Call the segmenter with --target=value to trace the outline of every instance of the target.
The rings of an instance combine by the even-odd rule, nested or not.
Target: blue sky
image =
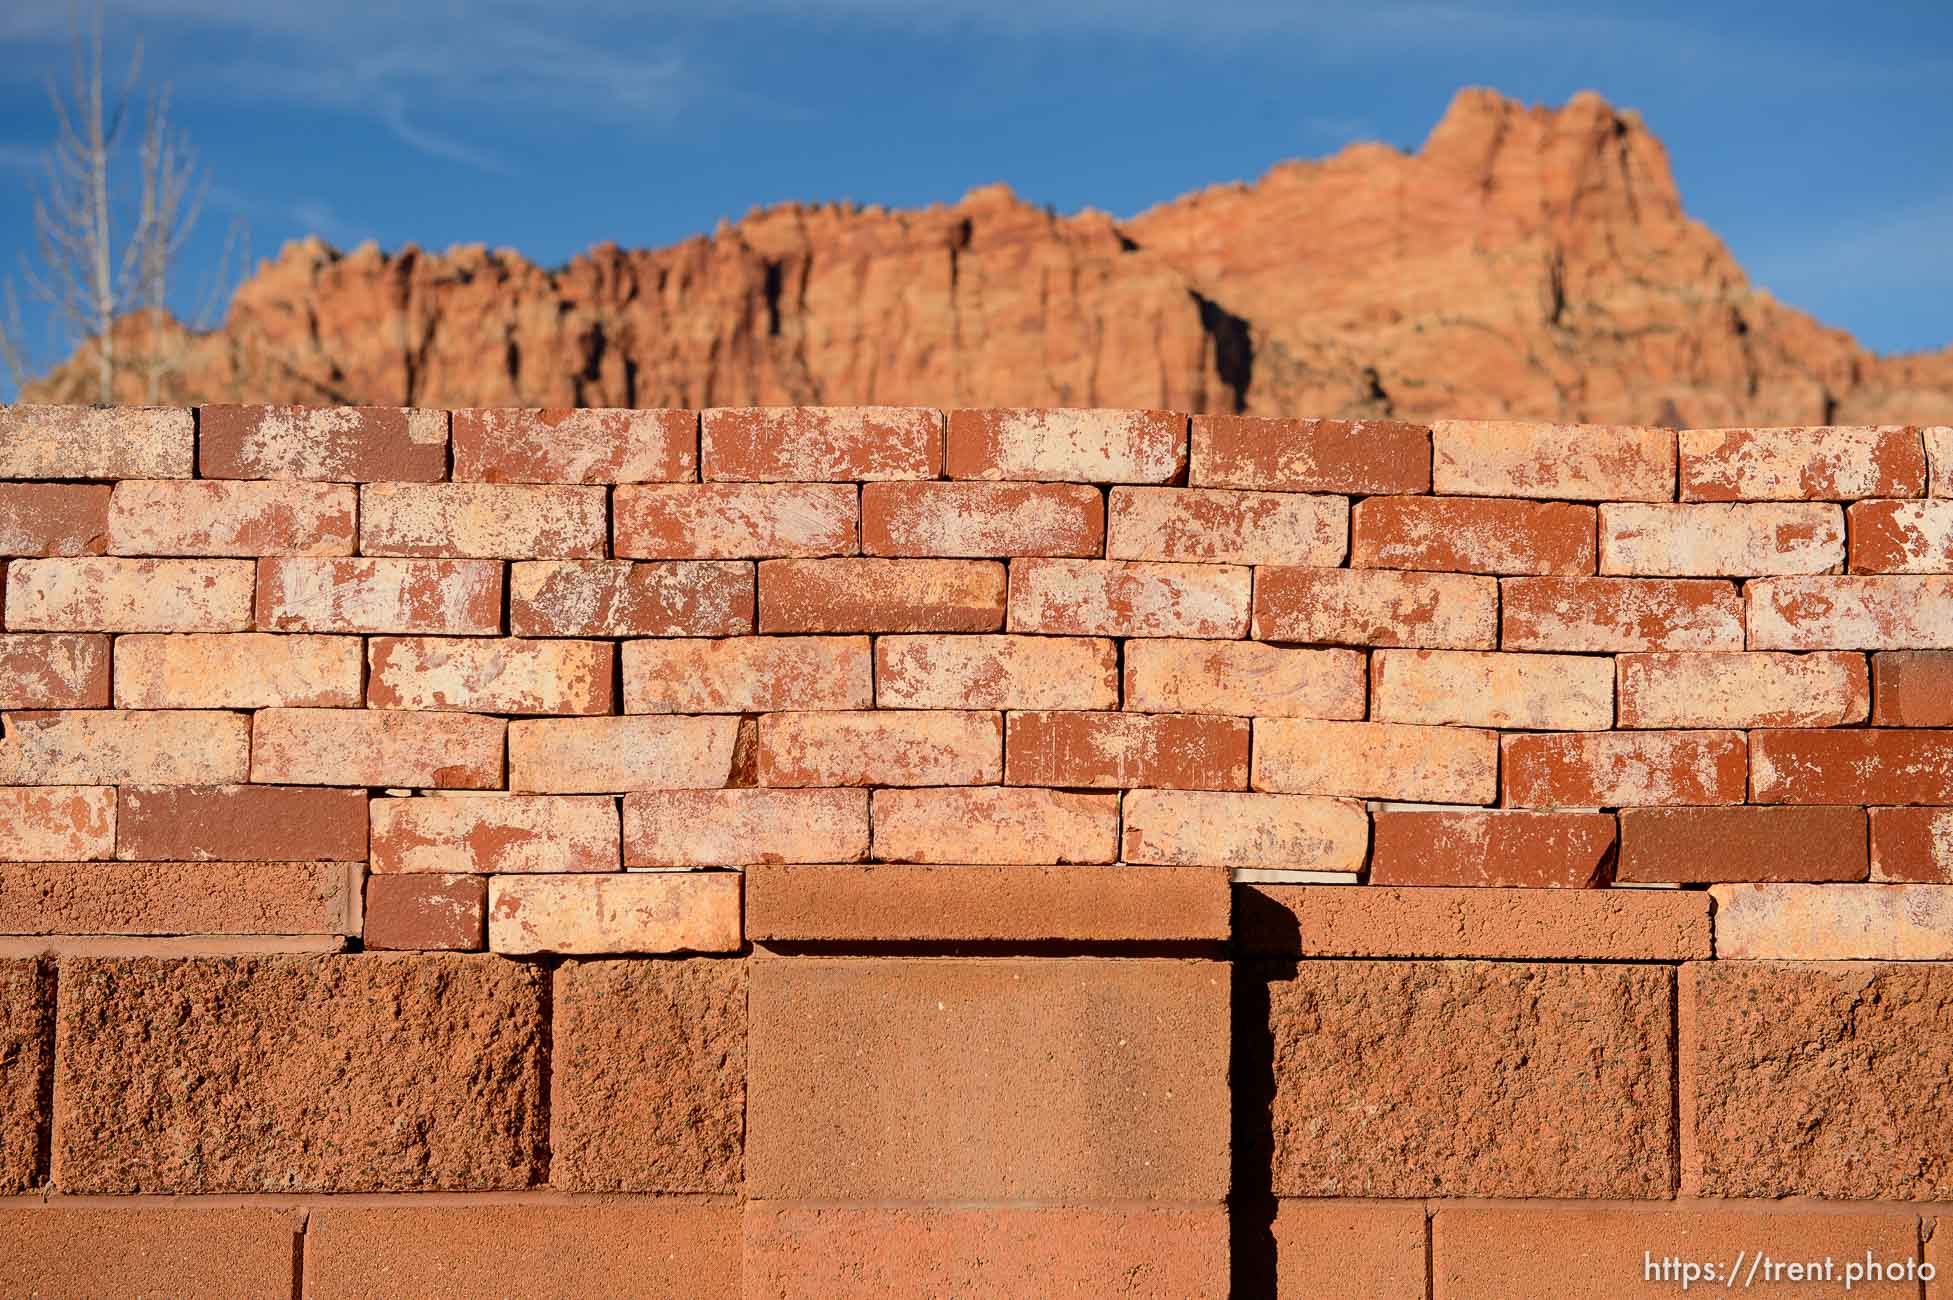
[[[906,206],[949,200],[994,179],[1064,212],[1091,205],[1124,216],[1207,183],[1256,177],[1283,158],[1322,156],[1359,137],[1415,148],[1460,85],[1487,85],[1528,102],[1558,103],[1587,87],[1640,112],[1668,147],[1688,211],[1724,236],[1756,283],[1884,352],[1953,344],[1953,7],[1942,0],[1841,5],[1832,0],[1604,5],[1488,0],[1295,0],[724,0],[389,3],[385,0],[117,0],[107,6],[113,42],[144,38],[149,83],[172,81],[177,112],[213,177],[211,196],[186,268],[186,303],[206,283],[229,222],[248,221],[254,258],[309,232],[338,243],[510,246],[547,265],[600,241],[664,245],[772,201],[842,199]],[[11,0],[0,15],[0,273],[12,274],[31,241],[31,164],[54,128],[42,83],[64,56],[66,0]],[[49,355],[46,331],[30,318],[30,342]]]

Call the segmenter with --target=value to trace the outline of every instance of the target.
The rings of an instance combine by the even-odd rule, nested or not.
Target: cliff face
[[[1558,110],[1525,108],[1486,90],[1465,90],[1417,154],[1358,144],[1325,161],[1282,163],[1257,183],[1213,187],[1120,222],[1093,211],[1059,219],[995,186],[923,211],[788,204],[663,250],[595,249],[551,273],[508,251],[336,251],[315,240],[292,244],[241,288],[220,331],[178,340],[183,359],[166,399],[449,405],[665,405],[857,403],[1153,406],[1271,414],[1526,417],[1703,425],[1953,421],[1953,352],[1885,360],[1751,287],[1720,239],[1684,215],[1662,145],[1634,117],[1585,94]],[[29,392],[30,400],[91,400],[88,358],[79,355]]]

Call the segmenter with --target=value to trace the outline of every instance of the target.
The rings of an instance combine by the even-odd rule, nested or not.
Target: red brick
[[[301,1234],[299,1216],[292,1209],[130,1206],[111,1208],[81,1208],[59,1204],[0,1210],[0,1237],[8,1246],[0,1255],[0,1292],[16,1296],[120,1296],[193,1295],[211,1300],[256,1300],[295,1294],[294,1263]]]
[[[1316,419],[1299,420],[1230,416],[1197,415],[1192,418],[1190,482],[1195,486],[1368,495],[1429,492],[1431,484],[1431,434],[1425,426],[1392,421]]]
[[[1845,554],[1845,519],[1838,505],[1812,503],[1743,503],[1735,504],[1612,504],[1600,506],[1600,571],[1605,574],[1738,577],[1835,572],[1842,568]]]
[[[1426,1207],[1413,1202],[1285,1199],[1279,1202],[1272,1229],[1276,1248],[1275,1283],[1277,1297],[1335,1296],[1340,1300],[1426,1300]]]
[[[360,488],[360,551],[370,555],[534,559],[603,557],[608,541],[607,501],[603,488],[553,485],[460,483],[449,484],[373,483]]]
[[[684,717],[634,716],[520,721],[510,724],[508,740],[510,790],[541,793],[607,793],[656,788],[722,788],[731,778],[739,720],[735,717]]]
[[[1380,650],[1371,659],[1371,717],[1384,721],[1539,729],[1608,729],[1614,720],[1614,667],[1607,659],[1585,656],[1431,650]]]
[[[1671,429],[1533,422],[1439,421],[1432,425],[1433,492],[1449,495],[1549,498],[1595,501],[1669,501],[1675,497],[1677,437]]]
[[[1352,516],[1351,567],[1507,574],[1592,574],[1596,567],[1596,511],[1590,506],[1496,498],[1374,497],[1356,504]]]
[[[698,416],[688,410],[550,409],[471,409],[452,412],[453,477],[456,482],[591,484],[685,481],[697,478]]]
[[[354,789],[237,785],[200,786],[126,785],[120,789],[116,820],[116,857],[126,861],[365,861],[368,849],[368,813],[366,792]]]
[[[314,483],[199,480],[132,480],[116,484],[107,517],[108,550],[116,555],[213,557],[274,555],[349,556],[355,552],[357,500],[352,486]]]
[[[1257,719],[1254,725],[1253,785],[1256,790],[1447,803],[1492,803],[1497,796],[1499,736],[1492,731],[1370,722],[1291,719]]]
[[[1850,567],[1853,573],[1945,574],[1953,571],[1953,501],[1942,499],[1930,501],[1862,501],[1850,506]]]
[[[508,725],[503,719],[461,713],[269,708],[254,714],[251,729],[251,776],[252,782],[315,785],[492,789],[502,785],[504,736]]]
[[[1674,731],[1509,735],[1503,738],[1504,804],[1522,807],[1603,807],[1741,804],[1745,799],[1747,762],[1743,733],[1734,731]]]
[[[624,799],[623,850],[627,866],[741,866],[754,863],[851,862],[867,857],[870,839],[868,791],[849,789],[746,789],[647,791],[627,794]]]
[[[1124,797],[1122,859],[1131,863],[1324,870],[1356,872],[1363,867],[1370,825],[1362,805],[1352,800],[1254,793],[1157,790],[1132,790]]]
[[[1367,662],[1361,651],[1288,649],[1251,642],[1159,640],[1130,641],[1124,646],[1125,708],[1147,712],[1217,713],[1250,716],[1360,719],[1365,715]]]
[[[821,560],[763,560],[758,567],[759,630],[764,633],[929,632],[989,632],[1003,628],[1006,581],[1005,565],[992,561],[841,558]]]
[[[1365,645],[1492,649],[1497,643],[1499,591],[1496,579],[1469,575],[1270,566],[1258,570],[1255,584],[1253,635],[1260,640]]]
[[[751,961],[746,1191],[754,1199],[1019,1201],[1170,1200],[1219,1202],[1229,1190],[1228,981],[1225,967],[1211,962],[1156,959],[833,959],[807,957]]]
[[[56,993],[54,966],[38,960],[0,960],[0,1193],[22,1191],[43,1182],[46,1173],[42,1160],[43,1140],[50,1122],[48,1081],[52,1071]],[[20,1238],[10,1229],[6,1212],[0,1209],[0,1237],[10,1248],[0,1252],[0,1278],[6,1278],[8,1267],[25,1254]]]
[[[1600,577],[1580,578],[1508,578],[1501,583],[1501,648],[1512,650],[1604,652],[1671,651],[1739,651],[1745,647],[1744,599],[1733,582],[1711,580]]]
[[[446,411],[377,407],[326,408],[204,405],[198,409],[200,477],[215,479],[299,479],[356,482],[399,481],[441,481],[447,477],[449,419]]]
[[[740,877],[737,872],[641,872],[592,874],[498,875],[489,878],[489,947],[499,954],[527,954],[547,952],[582,954],[705,952],[734,952],[741,946]]]
[[[621,485],[613,494],[614,555],[654,559],[812,557],[857,553],[858,489],[851,483]]]
[[[1843,653],[1789,654],[1766,652],[1624,654],[1617,658],[1619,723],[1622,728],[1831,726],[1865,721],[1868,706],[1867,669],[1863,655]]]
[[[259,562],[255,622],[262,631],[495,636],[500,632],[504,566],[491,560],[364,559],[267,558]]]
[[[0,407],[0,479],[100,479],[188,477],[195,471],[196,427],[191,412],[181,408],[53,406],[23,404]]]
[[[1953,726],[1953,652],[1884,652],[1872,656],[1872,722],[1877,725],[1922,726]]]
[[[734,636],[752,632],[754,623],[754,570],[747,562],[681,561],[658,563],[546,561],[511,565],[509,629],[516,636]]]
[[[516,873],[616,871],[619,867],[619,819],[615,801],[607,797],[488,796],[452,797],[384,798],[371,800],[371,870],[376,873]]]
[[[1604,869],[1615,850],[1616,824],[1612,814],[1576,812],[1414,810],[1380,808],[1375,811],[1369,875],[1370,884],[1412,886],[1587,887],[1604,884]]]
[[[779,481],[798,482],[937,478],[942,467],[942,415],[929,408],[881,406],[715,408],[702,411],[701,463],[706,481]]]
[[[609,1204],[404,1205],[382,1208],[311,1207],[305,1238],[306,1300],[416,1300],[435,1295],[685,1296],[693,1300],[740,1300],[739,1240],[741,1213],[739,1206],[675,1202],[637,1202]]]
[[[1755,580],[1746,585],[1747,617],[1752,648],[1792,650],[1837,649],[1953,649],[1953,576],[1839,576]]]
[[[197,862],[97,862],[0,862],[0,934],[49,935],[344,935],[356,933],[360,904],[358,866],[334,862],[234,862],[219,869]]]
[[[1831,804],[1953,804],[1953,749],[1945,732],[1927,729],[1809,730],[1754,731],[1750,738],[1753,798],[1758,803]]]
[[[1003,779],[1003,721],[998,713],[986,711],[837,711],[767,714],[759,720],[759,783],[768,786],[990,785]]]
[[[610,714],[615,647],[607,641],[374,637],[369,643],[370,670],[366,704],[375,709],[478,711],[515,714]]]
[[[1175,412],[1146,410],[1016,408],[949,411],[945,473],[951,479],[1074,481],[1101,483],[1168,483],[1181,474],[1187,463],[1187,416]]]
[[[1070,792],[1032,788],[979,786],[956,788],[878,790],[872,794],[873,858],[887,861],[989,865],[1013,864],[1108,863],[1119,857],[1119,794]]]
[[[1923,494],[1926,471],[1924,448],[1918,430],[1904,426],[1826,427],[1686,430],[1680,433],[1682,501],[1803,500],[1850,500],[1867,497],[1917,497]]]
[[[368,950],[480,951],[486,946],[487,881],[481,875],[416,874],[376,875],[367,882],[364,906],[364,946]]]
[[[254,566],[249,560],[67,558],[13,560],[6,569],[6,626],[15,630],[107,632],[213,632],[245,630],[251,627]]]
[[[1104,1295],[1113,1286],[1121,1300],[1221,1300],[1230,1294],[1227,1214],[1218,1206],[1063,1206],[1011,1207],[811,1205],[759,1201],[746,1212],[744,1294],[752,1300],[826,1300],[838,1296],[1005,1296]]]
[[[1953,883],[1953,807],[1895,807],[1870,809],[1870,879],[1878,881],[1933,883]]]
[[[855,637],[750,637],[630,641],[623,646],[623,688],[625,713],[745,713],[792,709],[866,709],[874,705],[870,638]]]
[[[1051,711],[1012,713],[1007,720],[1004,780],[1010,784],[1097,788],[1246,789],[1248,776],[1250,740],[1248,720],[1208,715],[1147,714],[1128,712]]]
[[[1154,637],[1238,638],[1247,632],[1251,591],[1251,570],[1242,566],[1054,559],[1023,559],[1011,563],[1009,630],[1049,634]]]
[[[250,754],[250,721],[241,714],[210,711],[85,711],[12,712],[4,716],[4,739],[0,739],[0,785],[217,784],[246,781]]]
[[[363,643],[359,637],[254,633],[225,634],[127,635],[118,638],[114,653],[115,698],[118,707],[140,709],[175,708],[356,707],[362,703]]]
[[[0,556],[74,556],[103,554],[107,546],[109,486],[51,483],[14,484],[0,482]]]
[[[1118,706],[1118,643],[1105,639],[999,635],[991,636],[896,635],[878,638],[875,648],[875,705],[881,708],[986,709],[1028,709],[1051,708],[1108,709]]]
[[[104,708],[110,703],[110,638],[98,635],[17,633],[0,635],[0,709],[29,709]]]
[[[1845,961],[1880,960],[1953,961],[1953,889],[1938,883],[1792,883],[1717,883],[1709,891],[1715,901],[1716,957],[1735,960]]]
[[[1621,844],[1616,878],[1625,882],[1863,881],[1868,873],[1868,825],[1863,807],[1798,807],[1634,808],[1621,810]]]
[[[113,857],[116,832],[116,791],[107,787],[68,785],[60,786],[0,786],[0,860],[31,861],[70,861]]]
[[[1350,506],[1345,497],[1179,488],[1119,488],[1110,491],[1110,521],[1105,554],[1112,559],[1338,566],[1345,559],[1350,535]]]
[[[865,484],[861,496],[862,550],[869,555],[930,557],[1097,556],[1105,552],[1105,504],[1098,490],[1086,485],[960,482]]]

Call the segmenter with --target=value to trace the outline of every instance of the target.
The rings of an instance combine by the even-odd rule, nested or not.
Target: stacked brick
[[[1669,1295],[1642,1253],[1724,1261],[1743,1249],[1930,1262],[1938,1204],[1953,1192],[1953,426],[1693,431],[1513,423],[1268,420],[1141,412],[800,408],[691,412],[11,408],[0,417],[0,1193],[0,1292],[264,1294],[1059,1295],[1416,1298]]]

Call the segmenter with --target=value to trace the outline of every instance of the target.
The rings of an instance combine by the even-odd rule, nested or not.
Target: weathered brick
[[[1259,569],[1255,580],[1253,636],[1260,640],[1367,645],[1490,649],[1497,645],[1499,593],[1497,579],[1461,574],[1271,566]]]
[[[743,961],[694,960],[566,962],[554,973],[551,1186],[579,1192],[737,1193],[742,1177],[747,1036],[747,978]]]
[[[55,1179],[62,1190],[80,1193],[262,1193],[517,1189],[542,1177],[546,1116],[542,1089],[544,972],[535,966],[480,957],[351,955],[340,957],[64,959],[61,968],[61,1053],[56,1064]]]
[[[1872,722],[1877,725],[1922,726],[1953,726],[1953,652],[1884,652],[1872,656]]]
[[[1438,421],[1432,425],[1432,490],[1438,494],[1546,498],[1593,501],[1673,501],[1677,470],[1676,435],[1671,429],[1513,421]]]
[[[1195,486],[1364,495],[1429,492],[1431,484],[1431,433],[1422,425],[1383,420],[1281,419],[1233,416],[1196,415],[1192,418],[1190,482]]]
[[[0,1293],[17,1296],[118,1296],[193,1295],[210,1300],[256,1300],[295,1294],[294,1267],[301,1232],[298,1214],[290,1209],[132,1206],[109,1208],[48,1205],[0,1210],[0,1237],[8,1246],[0,1255]]]
[[[365,861],[368,849],[368,803],[365,791],[356,789],[239,785],[125,785],[120,789],[115,828],[115,856],[126,861]]]
[[[495,635],[500,632],[504,566],[496,561],[375,558],[334,559],[266,557],[258,565],[256,624],[262,631],[447,635]]]
[[[252,715],[250,780],[254,782],[330,786],[492,789],[502,785],[504,736],[509,724],[502,719],[462,713],[325,709],[267,708]]]
[[[1350,535],[1350,505],[1345,497],[1206,489],[1121,487],[1111,489],[1106,554],[1110,559],[1336,566],[1345,559]]]
[[[42,1182],[46,1173],[42,1163],[43,1138],[49,1125],[47,1084],[53,1064],[56,985],[53,966],[34,960],[0,960],[0,1193],[23,1191]],[[24,1249],[7,1220],[13,1217],[0,1210],[0,1239],[8,1242],[8,1249],[0,1252],[0,1279],[8,1278],[8,1268],[17,1268]]]
[[[1849,500],[1868,497],[1917,497],[1923,494],[1926,471],[1924,449],[1918,430],[1904,426],[1821,427],[1683,430],[1679,435],[1682,501],[1807,500]]]
[[[690,561],[634,563],[627,561],[544,561],[511,565],[509,619],[511,632],[518,636],[737,636],[754,630],[754,566],[748,562]]]
[[[360,488],[360,551],[381,556],[534,559],[603,557],[608,539],[607,501],[603,488],[557,485],[463,483],[371,483]]]
[[[1811,503],[1746,503],[1738,504],[1607,504],[1600,506],[1600,573],[1679,577],[1698,576],[1743,577],[1838,572],[1845,559],[1845,518],[1838,505]]]
[[[1071,481],[1099,483],[1168,483],[1181,474],[1187,464],[1187,416],[1160,410],[1052,409],[961,409],[948,412],[945,475],[955,479]]]
[[[1254,793],[1138,789],[1124,795],[1122,860],[1132,863],[1356,871],[1363,865],[1369,834],[1368,819],[1361,804],[1351,800]]]
[[[868,709],[874,702],[871,644],[867,636],[805,637],[788,636],[630,641],[623,646],[622,676],[625,713],[747,713],[780,710]]]
[[[1717,958],[1810,961],[1878,960],[1953,961],[1953,887],[1937,883],[1826,884],[1793,883],[1736,883],[1714,885],[1710,891],[1716,900],[1715,930]]]
[[[1332,1295],[1341,1300],[1426,1300],[1426,1224],[1424,1207],[1420,1203],[1332,1199],[1285,1199],[1279,1202],[1272,1226],[1275,1248],[1274,1283],[1276,1297]]]
[[[204,862],[0,862],[0,934],[45,935],[306,935],[339,937],[357,932],[360,907],[359,867],[341,862],[239,862],[215,871]]]
[[[1253,786],[1256,790],[1447,803],[1492,803],[1497,796],[1499,736],[1492,731],[1371,722],[1298,719],[1257,719],[1254,724]]]
[[[374,637],[369,643],[368,707],[377,709],[477,711],[516,714],[610,714],[615,647],[607,641]]]
[[[1251,569],[1225,565],[1022,558],[1011,563],[1009,630],[1050,634],[1154,637],[1237,638],[1247,632],[1251,599]]]
[[[1145,786],[1173,789],[1246,789],[1248,776],[1250,740],[1248,720],[1211,715],[1149,714],[1130,712],[1043,711],[1011,714],[1007,720],[1004,780],[1013,785],[1114,788]]]
[[[861,495],[862,550],[869,555],[925,557],[1098,556],[1105,552],[1106,506],[1098,490],[1087,485],[965,482],[919,482],[864,484]]]
[[[1383,721],[1538,729],[1608,729],[1614,720],[1614,667],[1608,659],[1588,656],[1430,650],[1379,650],[1372,658],[1372,718]]]
[[[1605,577],[1573,578],[1507,578],[1501,584],[1501,648],[1512,650],[1595,652],[1674,651],[1741,651],[1745,646],[1744,598],[1734,583],[1720,580]]]
[[[702,412],[701,456],[702,476],[707,481],[777,481],[800,482],[937,478],[942,470],[942,415],[929,408],[882,406],[713,408]]]
[[[1504,804],[1522,807],[1603,807],[1737,804],[1744,802],[1748,767],[1743,733],[1735,731],[1669,731],[1507,735],[1503,739]]]
[[[57,483],[0,483],[0,555],[33,557],[99,555],[107,549],[110,488],[106,486]]]
[[[251,561],[103,558],[16,559],[6,567],[6,623],[9,629],[98,632],[213,632],[245,630],[252,626],[252,590],[256,572]]]
[[[381,407],[326,408],[205,405],[198,409],[199,441],[198,468],[201,477],[215,479],[299,479],[355,482],[444,480],[447,474],[449,420],[446,411]]]
[[[1929,501],[1865,500],[1850,506],[1850,568],[1853,573],[1945,574],[1953,571],[1953,501],[1941,499]]]
[[[100,786],[63,785],[59,786],[0,786],[0,860],[27,861],[73,861],[113,857],[116,837],[116,790]]]
[[[489,877],[489,947],[499,954],[525,954],[545,952],[580,954],[707,952],[734,952],[741,946],[740,877],[736,872],[686,872],[501,875]]]
[[[1758,803],[1828,804],[1953,804],[1953,747],[1944,731],[1924,729],[1783,729],[1751,733],[1752,799]]]
[[[176,408],[17,405],[0,407],[0,479],[100,479],[188,477],[194,472],[196,429],[190,410]]]
[[[246,781],[250,754],[250,720],[240,714],[212,711],[85,711],[10,712],[4,716],[4,739],[0,739],[0,785],[217,784]]]
[[[1228,1190],[1228,980],[1225,968],[1210,962],[1150,959],[757,959],[750,963],[747,1190],[752,1197],[857,1200],[1221,1200]]]
[[[509,789],[537,793],[608,793],[639,789],[725,787],[731,776],[739,719],[733,716],[707,717],[632,716],[518,721],[508,725]]]
[[[110,643],[107,635],[14,633],[0,635],[0,709],[78,709],[107,707],[110,697]]]
[[[354,489],[347,485],[292,482],[203,480],[129,480],[115,485],[107,516],[108,550],[115,555],[212,557],[276,555],[349,556],[355,552],[357,503]]]
[[[1864,881],[1868,872],[1868,824],[1863,807],[1810,807],[1631,808],[1621,810],[1621,842],[1616,877],[1623,882],[1686,882]]]
[[[686,481],[697,479],[698,416],[689,410],[574,409],[466,409],[452,412],[453,477],[456,482],[595,484]]]
[[[1003,779],[1004,726],[1000,714],[987,711],[834,711],[766,714],[758,721],[758,780],[765,786],[952,786],[996,783]]]
[[[1361,651],[1290,649],[1249,642],[1156,639],[1129,642],[1124,646],[1125,708],[1147,712],[1216,713],[1249,716],[1361,719],[1366,712],[1366,657]]]
[[[876,790],[872,796],[873,858],[887,861],[964,864],[1006,864],[1109,863],[1119,856],[1119,795],[1012,787],[978,786],[958,788]]]
[[[1373,497],[1356,504],[1352,516],[1351,567],[1507,574],[1590,574],[1596,571],[1596,519],[1594,506],[1500,498],[1437,497]]]
[[[363,944],[366,950],[482,951],[486,944],[487,880],[476,874],[416,874],[376,875],[365,884]]]
[[[1005,613],[1006,567],[996,561],[839,558],[820,560],[768,560],[758,565],[759,630],[764,633],[931,632],[987,632],[1002,629]]]
[[[455,797],[373,799],[370,803],[371,868],[374,873],[515,873],[616,871],[619,867],[619,818],[615,801],[607,797],[568,796]]]
[[[1790,654],[1767,652],[1656,653],[1623,654],[1617,658],[1619,724],[1622,728],[1831,726],[1865,721],[1868,705],[1867,669],[1863,655],[1847,653]]]
[[[614,555],[665,560],[694,558],[735,559],[848,555],[857,552],[857,488],[851,483],[691,483],[668,485],[621,485],[613,494]]]
[[[880,637],[875,644],[874,703],[881,708],[970,709],[1108,709],[1118,706],[1118,643],[1108,639],[1015,636],[893,635]]]
[[[1921,431],[1929,467],[1927,495],[1937,497],[1953,496],[1953,425],[1926,426]]]
[[[1836,649],[1953,649],[1953,576],[1839,576],[1763,579],[1746,584],[1747,618],[1751,648],[1793,650]]]
[[[295,635],[262,633],[129,635],[118,637],[114,656],[114,691],[117,707],[139,709],[179,708],[358,707],[362,702],[363,641],[355,636]]]
[[[1404,886],[1590,887],[1603,883],[1603,870],[1615,849],[1616,818],[1606,813],[1387,809],[1375,810],[1369,884]]]
[[[1946,1077],[1949,1033],[1953,1031],[1953,967],[1945,964],[1830,964],[1717,961],[1684,965],[1679,976],[1678,1031],[1682,1166],[1680,1192],[1686,1196],[1940,1201],[1953,1194],[1953,1109],[1922,1102],[1921,1085]]]
[[[626,794],[623,807],[623,854],[627,866],[740,866],[756,863],[845,863],[866,858],[870,841],[868,791],[852,789],[747,789],[648,791]]]
[[[1870,809],[1870,879],[1877,881],[1932,883],[1953,883],[1953,807],[1894,807]]]

